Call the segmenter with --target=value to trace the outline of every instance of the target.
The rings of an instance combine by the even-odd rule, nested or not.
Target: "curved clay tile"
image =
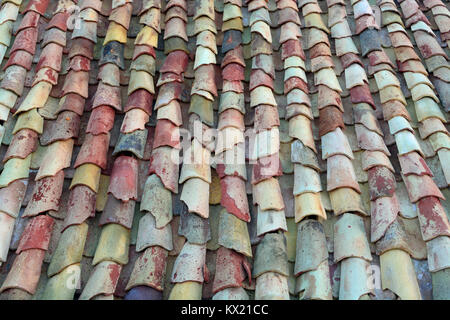
[[[124,201],[133,200],[137,200],[137,160],[133,158],[125,156],[119,156],[115,160],[111,175],[109,188],[107,192],[113,194],[116,198]]]
[[[22,215],[24,217],[31,217],[43,212],[51,210],[58,211],[60,204],[60,199],[63,189],[64,173],[61,169],[56,175],[44,178],[37,181],[34,187],[31,199],[30,199],[24,212]]]
[[[89,278],[88,282],[84,288],[82,293],[79,298],[81,300],[88,300],[96,297],[100,295],[111,295],[114,293],[121,271],[122,267],[120,264],[109,261],[103,261],[96,266],[92,272]]]
[[[121,134],[122,133],[132,133],[136,131],[137,130],[145,130],[145,126],[146,124],[149,120],[149,116],[145,111],[135,108],[137,109],[133,109],[126,113],[120,129]]]
[[[5,70],[10,66],[16,65],[26,69],[28,71],[30,71],[33,57],[33,55],[28,52],[24,50],[18,50],[11,54],[7,62],[3,68],[3,70]],[[38,67],[35,68],[39,69]]]
[[[254,165],[253,163],[252,172],[252,178],[251,183],[256,184],[266,179],[276,176],[282,176],[282,168],[280,160],[278,154],[274,154],[267,157],[258,159]]]
[[[69,227],[73,225],[79,225],[83,223],[87,218],[94,216],[95,212],[96,196],[95,192],[86,186],[80,185],[75,187],[71,190],[67,207],[67,215],[64,221],[64,227],[62,231]],[[80,202],[84,204],[84,206],[79,206]]]
[[[45,251],[40,249],[31,249],[25,251],[18,255],[14,261],[10,271],[7,276],[0,289],[0,293],[8,289],[17,288],[25,291],[31,294],[34,294],[37,288],[41,272],[41,268],[45,253]]]
[[[244,280],[248,278],[251,284],[251,275],[250,266],[244,256],[231,250],[221,246],[218,250],[216,260],[216,270],[213,285],[213,293],[216,293],[227,288],[241,287]]]
[[[278,114],[278,110],[276,107],[269,105],[259,104],[255,109],[254,127],[257,133],[265,130],[269,130],[273,127],[279,126],[280,122]]]
[[[109,145],[110,137],[109,133],[104,134],[94,135],[90,134],[86,134],[85,139],[78,154],[77,158],[75,162],[74,167],[75,169],[81,165],[88,163],[94,164],[98,166],[103,169],[106,169],[107,161],[107,153]]]
[[[228,127],[233,127],[243,131],[245,130],[243,115],[241,112],[235,109],[227,109],[223,111],[222,111],[219,116],[219,120],[218,129],[221,130]]]
[[[65,12],[59,12],[54,15],[47,25],[45,29],[48,30],[52,28],[57,28],[62,31],[66,32],[67,30],[67,20],[69,19],[70,15],[71,14],[67,11],[63,11]]]
[[[25,13],[23,18],[21,22],[14,35],[17,35],[19,32],[28,28],[37,28],[39,23],[40,16],[42,16],[38,13],[34,12],[29,12]]]
[[[34,55],[35,51],[35,46],[37,39],[38,35],[38,31],[37,28],[32,27],[20,31],[16,36],[15,40],[10,50],[10,54],[11,54],[18,50],[24,50],[28,52],[29,53]]]
[[[302,48],[300,44],[297,40],[288,40],[282,44],[282,52],[281,59],[284,60],[289,57],[296,56],[300,57],[303,60],[305,60],[305,55]]]
[[[127,202],[122,201],[117,199],[111,195],[109,195],[107,200],[102,214],[99,221],[99,227],[110,223],[114,223],[122,225],[126,228],[131,229],[132,220],[134,213],[135,201],[131,200]]]
[[[408,193],[410,201],[414,203],[418,201],[423,198],[430,196],[439,198],[445,200],[445,199],[441,192],[433,181],[431,177],[427,175],[419,176],[411,174],[413,175],[405,176],[403,177]]]
[[[135,288],[139,288],[139,286],[144,286],[156,289],[162,292],[163,286],[162,280],[164,279],[166,265],[167,251],[162,248],[157,246],[152,247],[147,249],[137,260],[126,287],[126,291]]]
[[[319,119],[320,117],[319,126],[319,136],[322,137],[334,131],[338,128],[344,129],[345,128],[342,111],[337,108],[333,106],[329,106],[319,109]]]
[[[438,236],[444,235],[448,236],[450,232],[450,226],[448,221],[445,217],[445,210],[440,201],[438,197],[427,197],[422,199],[418,201],[419,217],[420,225],[423,238],[426,242]]]
[[[334,155],[327,159],[327,191],[332,191],[339,188],[351,188],[360,193],[360,188],[357,181],[352,162],[348,157],[341,155]]]
[[[189,281],[193,281],[203,283],[204,281],[204,276],[207,272],[205,262],[205,253],[206,247],[203,245],[199,245],[191,244],[187,242],[184,246],[173,267],[171,278],[171,283],[177,283]]]
[[[161,147],[154,150],[150,159],[149,174],[155,173],[159,176],[165,187],[173,192],[178,193],[178,182],[179,162],[178,157],[179,159],[178,151],[168,147]],[[169,169],[168,164],[170,167]]]
[[[28,183],[27,180],[16,180],[10,184],[6,187],[0,189],[0,201],[2,205],[1,211],[6,213],[12,217],[17,218],[19,214],[20,207],[24,198]]]
[[[51,217],[44,215],[40,215],[35,218],[31,219],[22,234],[16,253],[19,254],[24,251],[34,249],[40,249],[44,251],[48,250],[52,229],[53,229],[54,221]]]
[[[13,137],[6,152],[2,161],[4,163],[12,158],[18,158],[23,159],[25,158],[37,149],[37,134],[35,131],[28,129],[23,129],[13,136]]]
[[[153,100],[153,96],[151,93],[144,89],[139,89],[135,91],[128,97],[127,103],[124,109],[124,112],[127,112],[132,109],[137,108],[138,108],[144,111],[149,115],[151,115],[152,111],[151,107]]]
[[[158,246],[165,249],[165,250],[169,251],[174,250],[172,238],[173,240],[172,227],[174,227],[170,224],[166,224],[160,227],[155,224],[162,224],[157,221],[153,214],[147,213],[140,219],[139,226],[137,233],[136,247],[136,251],[140,252],[149,248],[149,247],[153,247]],[[177,233],[177,237],[183,237]],[[180,230],[177,228],[177,232]]]
[[[368,170],[369,184],[369,191],[371,200],[375,200],[381,197],[391,197],[394,195],[396,183],[394,174],[387,168],[382,166],[378,166],[372,168]]]
[[[246,197],[245,185],[245,181],[238,177],[230,176],[226,176],[220,179],[220,181],[222,194],[221,199],[221,204],[229,213],[233,214],[240,219],[249,223],[250,219],[250,214],[248,204]]]

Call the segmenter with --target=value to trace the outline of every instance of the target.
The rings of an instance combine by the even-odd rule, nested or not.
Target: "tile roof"
[[[450,109],[448,49],[450,38],[450,15],[447,3],[440,0],[326,0],[194,0],[60,0],[3,0],[0,7],[0,208],[0,299],[443,299],[450,299],[450,225],[449,221],[450,143],[446,117]]]

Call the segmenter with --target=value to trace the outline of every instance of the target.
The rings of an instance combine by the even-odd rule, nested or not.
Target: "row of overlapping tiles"
[[[2,258],[6,278],[1,289],[5,298],[73,299],[81,277],[81,299],[124,297],[131,299],[190,298],[247,299],[253,290],[256,299],[288,299],[290,294],[306,299],[328,299],[389,298],[416,299],[430,296],[430,270],[436,299],[448,297],[449,227],[439,188],[448,188],[448,133],[445,127],[446,94],[448,61],[439,41],[446,41],[449,15],[441,1],[424,2],[440,30],[440,40],[415,1],[402,1],[403,20],[394,1],[381,1],[378,7],[384,29],[367,1],[279,1],[275,3],[256,0],[243,4],[239,1],[183,1],[103,2],[80,0],[73,15],[75,3],[57,2],[59,13],[45,18],[48,1],[29,1],[12,31],[21,2],[8,1],[2,5],[2,50],[5,55],[13,31],[15,36],[6,64],[1,86],[4,145],[2,183]],[[193,136],[183,154],[181,173],[178,164],[181,125]],[[380,266],[384,292],[370,286],[370,264]],[[254,148],[249,152],[244,133],[246,126],[255,132]],[[215,146],[206,132],[217,124],[218,138]],[[411,41],[415,42],[426,65],[418,56]],[[156,96],[154,83],[157,70],[159,74]],[[192,164],[193,157],[200,157],[200,163]],[[252,165],[244,165],[246,154]],[[212,152],[216,163],[211,171]]]

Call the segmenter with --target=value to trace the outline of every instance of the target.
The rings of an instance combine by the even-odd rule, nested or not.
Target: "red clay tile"
[[[364,66],[358,55],[355,54],[350,52],[343,55],[340,58],[343,70],[344,69],[345,69],[351,65],[351,64],[356,63],[360,64],[363,68]]]
[[[417,46],[419,49],[424,59],[427,59],[437,55],[440,55],[446,58],[447,58],[447,56],[439,44],[436,40],[435,37],[423,31],[415,31],[414,34]]]
[[[63,188],[64,178],[64,173],[62,169],[53,176],[43,178],[37,181],[33,189],[33,193],[31,198],[27,205],[22,217],[26,217],[35,216],[41,213],[48,211],[58,211],[60,203],[60,200]]]
[[[300,26],[300,21],[299,16],[297,11],[291,8],[284,8],[286,9],[278,10],[278,22],[277,20],[278,25],[281,25],[287,22],[291,22],[295,23]]]
[[[98,135],[86,134],[83,144],[79,152],[76,160],[74,166],[76,168],[81,165],[88,163],[94,164],[103,169],[106,169],[107,163],[107,153],[109,146],[109,142],[110,138],[109,134],[100,134]]]
[[[207,91],[213,95],[217,97],[217,89],[215,73],[216,75],[216,69],[213,65],[209,64],[207,65],[203,65],[198,68],[195,72],[195,80],[192,87],[192,91],[194,92],[198,90],[202,90]]]
[[[62,59],[63,49],[62,47],[54,43],[51,43],[44,47],[42,51],[39,62],[36,66],[36,70],[38,70],[44,67],[47,67],[59,72],[60,70],[61,72],[61,63]]]
[[[114,124],[115,113],[114,109],[108,106],[100,106],[93,109],[87,126],[86,132],[91,133],[95,135],[108,133],[113,128]]]
[[[9,66],[13,65],[17,65],[22,67],[29,71],[31,68],[32,63],[33,55],[23,50],[18,50],[11,54],[6,64],[2,70],[6,70]]]
[[[392,100],[382,104],[382,107],[384,120],[388,121],[394,117],[399,116],[405,117],[408,121],[412,121],[411,120],[410,116],[404,105],[399,101],[395,100]]]
[[[331,56],[330,46],[322,42],[315,45],[309,50],[310,58],[311,59],[321,56]]]
[[[319,85],[318,88],[318,106],[319,110],[325,107],[330,106],[334,106],[336,107],[343,112],[344,112],[343,106],[342,105],[342,101],[340,96],[339,93],[333,90],[328,87],[323,85]]]
[[[367,84],[365,84],[360,86],[356,86],[350,89],[351,102],[355,104],[360,103],[365,103],[370,104],[375,110],[375,104],[372,98],[369,87]]]
[[[125,3],[127,4],[123,5],[117,7],[112,10],[110,14],[108,19],[109,21],[113,21],[128,30],[129,28],[130,23],[130,19],[132,12],[132,4],[130,3]]]
[[[445,210],[441,203],[440,199],[436,197],[426,197],[421,199],[418,203],[420,227],[421,227],[422,235],[425,241],[427,241],[441,235],[450,236],[450,229],[448,220],[446,219],[446,215]]]
[[[281,59],[284,60],[289,57],[293,56],[297,56],[304,60],[306,59],[302,48],[299,40],[288,40],[282,44],[282,49]]]
[[[426,8],[430,9],[436,6],[441,5],[444,3],[440,0],[424,0],[423,3]]]
[[[425,23],[430,26],[431,24],[421,10],[418,10],[414,15],[409,18],[405,20],[405,25],[406,27],[410,27],[411,25],[421,21]]]
[[[57,28],[65,32],[67,31],[67,21],[71,14],[67,11],[63,12],[59,12],[54,15],[47,25],[45,29],[48,30],[52,28]]]
[[[37,149],[37,134],[35,131],[28,129],[22,129],[14,135],[5,154],[3,159],[3,163],[12,158],[17,158],[24,159],[33,152]]]
[[[41,68],[35,75],[32,85],[33,86],[42,81],[44,81],[49,83],[54,86],[56,86],[58,81],[58,72],[50,68]]]
[[[181,96],[183,90],[183,86],[179,83],[175,82],[170,82],[172,83],[165,84],[164,86],[160,87],[155,106],[155,109],[162,106],[169,104],[172,100],[179,100]]]
[[[218,130],[221,130],[227,127],[235,127],[243,131],[245,130],[244,117],[244,115],[239,111],[233,108],[230,108],[220,113],[219,117]]]
[[[377,241],[384,236],[388,228],[396,219],[400,210],[400,206],[397,198],[394,192],[393,197],[384,197],[380,198],[375,201],[371,202],[371,240],[372,242]]]
[[[180,75],[185,72],[186,69],[188,64],[189,60],[187,53],[183,51],[178,50],[170,53],[166,58],[160,70],[160,73],[170,72],[173,73]]]
[[[258,105],[255,109],[254,129],[258,132],[265,130],[269,130],[273,127],[281,125],[280,124],[277,107],[269,105]]]
[[[153,151],[150,161],[149,174],[156,174],[161,180],[165,187],[175,193],[177,192],[178,188],[178,183],[179,163],[172,161],[172,154],[165,148],[158,148]],[[179,151],[175,149],[170,149],[171,152],[179,153]]]
[[[137,185],[138,163],[136,159],[132,157],[128,156],[120,156],[115,159],[110,179],[110,183],[108,189],[108,193],[111,193],[117,199],[124,201],[137,200]]]
[[[90,60],[85,57],[81,56],[76,56],[71,59],[69,64],[68,71],[70,70],[79,71],[90,71]]]
[[[44,15],[50,2],[50,0],[32,0],[28,2],[27,6],[23,12],[24,13],[25,13],[29,11],[33,11],[39,13],[40,15]]]
[[[110,106],[119,111],[123,110],[122,109],[121,102],[121,96],[120,87],[116,87],[107,85],[102,82],[98,85],[94,99],[93,103],[92,108],[96,108],[96,107],[105,105]]]
[[[160,86],[166,83],[167,83],[175,81],[181,83],[183,83],[183,77],[182,75],[170,72],[165,72],[167,73],[161,73],[159,78],[158,81],[157,86]]]
[[[227,288],[241,287],[244,280],[248,278],[250,285],[251,283],[251,268],[249,263],[246,259],[245,256],[234,251],[221,246],[217,252],[215,273],[212,292],[216,293]]]
[[[77,38],[73,40],[72,39],[72,44],[70,49],[68,58],[72,58],[78,55],[84,56],[85,57],[91,60],[93,59],[93,54],[94,44],[92,41],[82,38]]]
[[[176,6],[180,7],[185,11],[187,12],[188,11],[188,7],[187,6],[186,1],[180,0],[173,0],[168,2],[164,10],[165,11],[166,11],[172,7]]]
[[[34,55],[36,46],[36,43],[38,35],[38,29],[36,28],[28,28],[23,30],[18,33],[10,50],[10,54],[11,54],[18,50],[24,50],[33,55]]]
[[[28,180],[24,179],[22,180],[17,180],[11,183],[5,188],[0,188],[0,203],[2,203],[2,211],[13,217],[17,217],[23,200],[27,189]]]
[[[222,194],[221,197],[221,204],[229,213],[234,215],[238,218],[249,223],[250,219],[250,215],[246,193],[245,181],[238,177],[232,176],[226,176],[220,179],[221,189]]]
[[[368,28],[372,29],[374,28],[379,30],[379,27],[376,22],[374,16],[370,15],[363,15],[356,20],[356,25],[355,32],[357,35],[364,31],[364,30]]]
[[[274,154],[263,158],[258,159],[254,165],[253,163],[252,174],[252,178],[251,183],[256,184],[266,179],[273,177],[280,176],[283,174],[282,169],[281,162],[279,158],[279,152]]]
[[[235,63],[231,63],[226,66],[225,66],[222,71],[222,77],[224,80],[235,81],[241,81],[245,80],[244,71],[244,67],[239,64]]]
[[[85,9],[86,8],[91,8],[100,13],[102,13],[102,2],[99,0],[83,0],[85,1],[80,1],[80,3],[79,5],[81,10]]]
[[[426,175],[419,176],[413,175],[404,176],[404,180],[409,197],[410,201],[414,203],[423,198],[430,196],[439,198],[445,200],[441,192],[435,183],[430,176]]]
[[[68,111],[74,112],[75,113],[80,116],[83,115],[85,103],[85,99],[79,95],[75,93],[70,93],[66,95],[63,103],[60,108],[59,112]]]
[[[160,119],[162,120],[157,121],[155,132],[153,145],[153,149],[163,146],[169,146],[173,148],[180,149],[180,135],[178,127],[168,120]]]
[[[77,225],[83,223],[86,219],[95,215],[96,193],[86,186],[82,185],[78,185],[71,189],[69,199],[67,210],[67,215],[64,221],[64,225],[63,230],[72,225]]]
[[[224,80],[223,83],[223,89],[222,87],[223,92],[228,91],[232,91],[238,93],[243,93],[244,91],[244,87],[242,81],[228,81]]]
[[[333,155],[327,159],[327,191],[331,191],[340,188],[351,188],[359,193],[361,192],[359,187],[351,160],[347,157],[343,155]]]
[[[395,51],[396,57],[398,61],[404,62],[408,60],[415,60],[420,61],[420,59],[413,48],[409,47],[397,47],[399,48],[395,48]],[[390,59],[388,59],[389,61],[390,63]]]
[[[242,46],[239,46],[227,52],[223,59],[221,64],[221,68],[225,68],[228,64],[232,63],[236,63],[244,67],[245,67],[245,64],[243,55]]]
[[[18,28],[15,33],[16,36],[19,32],[28,28],[37,28],[39,23],[40,16],[38,13],[34,12],[29,12],[25,14]]]
[[[395,68],[395,66],[391,61],[385,52],[386,51],[373,51],[368,54],[369,62],[370,65],[373,66],[380,64],[388,64],[393,68]]]
[[[425,161],[419,154],[415,152],[411,152],[400,157],[399,158],[401,169],[403,175],[407,176],[411,174],[420,175],[426,175],[433,176],[432,172],[429,168]]]
[[[154,301],[155,297],[155,292],[161,292],[164,285],[163,281],[165,277],[166,273],[167,250],[159,246],[153,246],[146,249],[146,253],[139,256],[136,261],[134,265],[134,269],[132,275],[131,273],[130,282],[133,281],[133,283],[127,285],[127,289],[132,289],[128,292],[133,292],[133,289],[136,289],[144,287],[149,289],[153,289],[153,293],[145,293],[146,300],[150,295]],[[144,276],[146,281],[145,285],[137,286],[135,284],[136,279],[133,279],[133,275],[145,272],[146,271],[150,272]],[[155,268],[149,270],[148,266],[150,265]],[[150,263],[148,260],[149,255],[152,261]],[[140,280],[144,277],[140,275]],[[159,295],[157,299],[161,299]]]
[[[127,112],[132,109],[136,108],[140,109],[144,111],[150,116],[152,113],[153,95],[146,90],[144,89],[139,89],[131,93],[128,98],[127,103],[124,109],[124,112]]]
[[[404,72],[418,72],[428,76],[428,73],[423,65],[420,61],[413,60],[409,60],[405,62],[403,62],[397,61],[398,71],[403,73]]]
[[[267,61],[267,59],[263,59],[262,56],[263,55],[258,55],[252,59],[252,63],[253,65],[252,69],[254,70],[259,69],[264,71],[271,76],[271,78],[275,79],[275,72],[273,66],[273,61],[269,60],[271,61],[271,65],[270,66],[266,65]]]
[[[30,220],[22,234],[18,247],[15,254],[20,254],[20,252],[31,249],[40,249],[45,251],[49,249],[48,248],[53,227],[54,223],[54,219],[46,215],[40,215]]]
[[[339,127],[343,130],[345,129],[343,118],[343,113],[337,108],[333,106],[329,106],[324,108],[319,109],[319,136],[321,137],[326,134],[334,130]]]
[[[68,93],[74,93],[78,94],[84,98],[88,98],[89,93],[88,92],[89,73],[82,71],[76,72],[72,70],[67,74],[62,90],[61,94],[64,95]]]
[[[315,73],[316,72],[324,68],[333,68],[334,66],[334,64],[331,57],[329,56],[320,56],[322,57],[317,57],[313,59],[311,59],[311,72]]]
[[[377,166],[368,170],[368,174],[369,188],[370,198],[372,201],[377,199],[381,197],[392,197],[395,191],[396,183],[394,174],[387,168],[383,166]]]
[[[151,55],[152,57],[156,58],[156,56],[155,51],[153,47],[148,45],[136,45],[134,48],[133,56],[132,60],[136,60],[140,55],[145,54]]]
[[[284,84],[284,94],[286,94],[290,92],[291,90],[295,89],[299,89],[308,94],[309,90],[308,91],[308,86],[306,82],[300,78],[296,77],[292,77],[285,81]]]
[[[125,202],[117,199],[111,195],[109,195],[99,221],[99,225],[102,226],[110,223],[114,223],[119,224],[128,229],[131,229],[135,207],[135,201],[129,201]]]
[[[252,70],[250,76],[250,80],[249,89],[250,91],[254,89],[259,86],[265,86],[271,88],[273,91],[273,79],[267,74],[258,68],[257,70]]]

